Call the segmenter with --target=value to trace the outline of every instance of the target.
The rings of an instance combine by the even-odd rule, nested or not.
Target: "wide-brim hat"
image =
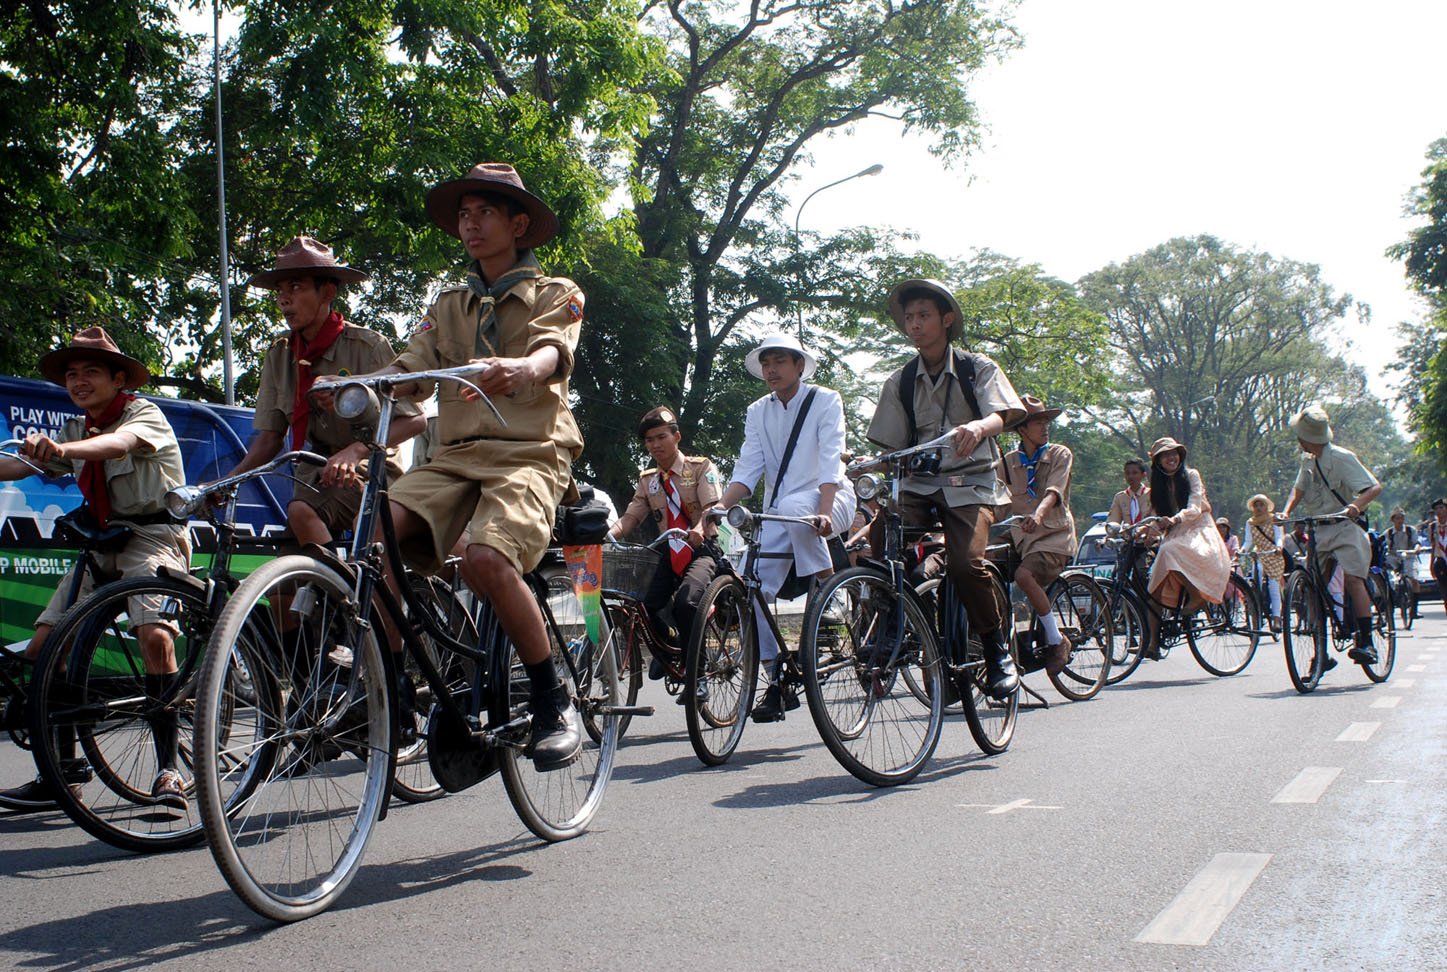
[[[936,294],[945,300],[954,315],[953,322],[948,329],[948,339],[952,342],[958,341],[963,333],[963,315],[957,300],[948,287],[942,282],[934,279],[918,278],[903,281],[895,285],[890,294],[888,302],[889,312],[899,330],[905,334],[904,311],[904,300],[907,293],[916,290],[926,290]]]
[[[1149,457],[1153,462],[1162,454],[1172,451],[1178,451],[1183,462],[1187,459],[1188,451],[1185,446],[1176,441],[1173,437],[1166,436],[1158,439],[1153,443],[1149,452]]]
[[[765,337],[758,346],[747,355],[744,365],[751,375],[762,380],[763,375],[760,357],[764,352],[771,350],[785,350],[801,355],[804,359],[804,366],[800,380],[806,380],[814,374],[817,368],[817,359],[795,337],[784,334],[773,334]]]
[[[518,249],[530,249],[545,244],[558,234],[560,226],[558,217],[546,203],[526,189],[521,178],[512,166],[504,163],[481,163],[473,167],[463,178],[442,183],[430,190],[426,198],[426,209],[434,224],[447,233],[460,239],[458,214],[462,197],[469,193],[492,193],[512,199],[520,204],[529,217],[529,227],[517,241]]]
[[[141,362],[120,352],[117,346],[102,327],[92,327],[75,334],[70,344],[46,354],[39,360],[38,369],[48,380],[59,385],[65,386],[65,374],[70,363],[76,360],[99,361],[125,372],[127,377],[126,388],[131,389],[147,384],[150,379],[149,371]]]
[[[1025,410],[1024,416],[1010,424],[1006,430],[1017,429],[1030,420],[1042,418],[1048,421],[1052,421],[1063,413],[1063,408],[1046,408],[1042,400],[1035,396],[1027,394],[1020,397]]]
[[[1310,405],[1298,412],[1291,420],[1291,427],[1297,438],[1308,443],[1324,445],[1330,443],[1333,437],[1328,415],[1320,405]]]
[[[296,236],[278,252],[274,268],[254,275],[247,282],[247,286],[270,287],[285,279],[300,277],[327,277],[335,279],[342,283],[354,283],[369,279],[369,275],[363,271],[340,264],[329,246],[309,236]]]
[[[1249,512],[1258,500],[1265,502],[1268,513],[1274,513],[1275,509],[1274,501],[1270,497],[1265,494],[1255,494],[1248,499],[1246,505]]]

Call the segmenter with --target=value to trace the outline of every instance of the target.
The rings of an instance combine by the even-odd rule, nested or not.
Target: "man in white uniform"
[[[762,476],[766,483],[764,513],[811,518],[814,525],[767,523],[762,528],[758,573],[765,598],[773,598],[785,582],[792,562],[798,577],[821,580],[833,574],[833,565],[826,541],[850,527],[856,502],[852,486],[844,473],[845,424],[842,400],[838,392],[806,383],[818,367],[815,357],[793,337],[771,334],[747,357],[746,368],[769,387],[770,393],[751,404],[747,411],[743,446],[720,504],[726,508],[750,496]],[[760,617],[758,624],[760,659],[770,673],[770,685],[752,714],[755,722],[778,721],[786,710],[798,707],[797,697],[784,697],[778,682],[778,646],[767,623]]]

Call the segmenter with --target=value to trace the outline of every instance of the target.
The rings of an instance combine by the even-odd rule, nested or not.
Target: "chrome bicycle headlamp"
[[[735,505],[730,507],[726,516],[727,521],[730,526],[736,529],[741,529],[749,525],[753,516],[748,509],[741,505]]]
[[[858,500],[872,500],[880,494],[884,485],[883,480],[877,474],[866,473],[859,476],[855,482],[855,493]]]
[[[200,507],[205,498],[205,494],[196,486],[182,485],[167,491],[163,498],[164,505],[168,513],[175,519],[181,521],[188,520]]]
[[[334,396],[333,404],[334,410],[338,417],[353,424],[374,424],[380,413],[380,406],[377,396],[371,387],[360,383],[348,382]]]

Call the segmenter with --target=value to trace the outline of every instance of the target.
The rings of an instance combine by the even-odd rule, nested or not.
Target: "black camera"
[[[939,474],[942,460],[941,454],[937,449],[925,452],[917,453],[909,458],[908,468],[911,475],[918,476],[934,476]]]

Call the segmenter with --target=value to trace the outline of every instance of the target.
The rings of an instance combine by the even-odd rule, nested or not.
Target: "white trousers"
[[[773,600],[788,575],[792,563],[799,577],[808,577],[832,568],[826,541],[807,525],[769,522],[762,525],[760,533],[760,554],[786,554],[790,556],[759,556],[757,571],[765,600]],[[780,498],[769,512],[787,516],[812,516],[818,514],[819,494],[818,490],[803,490]],[[852,485],[846,481],[837,491],[832,505],[831,521],[836,534],[846,532],[852,524],[856,503]],[[755,605],[760,663],[770,666],[780,650],[768,623]]]

